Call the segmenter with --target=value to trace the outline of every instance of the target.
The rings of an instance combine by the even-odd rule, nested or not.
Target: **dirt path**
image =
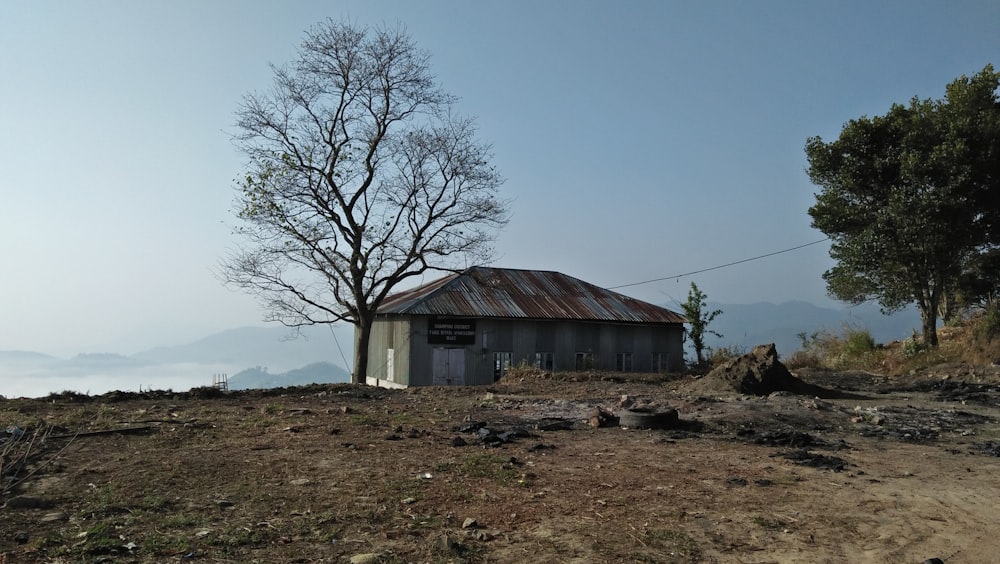
[[[766,398],[691,395],[682,383],[581,380],[510,380],[488,390],[466,388],[387,391],[341,386],[206,399],[195,397],[113,397],[51,402],[11,400],[0,403],[0,423],[29,429],[43,422],[73,432],[150,425],[153,433],[94,435],[53,443],[28,465],[36,473],[2,497],[8,506],[0,512],[0,562],[156,562],[179,559],[206,562],[342,562],[370,553],[373,562],[743,562],[748,563],[921,562],[934,556],[950,563],[994,562],[1000,549],[995,502],[1000,496],[1000,459],[974,447],[1000,439],[1000,396],[977,396],[977,404],[942,400],[935,391],[868,393],[861,399],[827,400],[781,394]],[[683,428],[659,431],[588,427],[582,422],[596,405],[614,409],[623,394],[678,408]],[[19,506],[25,498],[40,500],[37,505]]]

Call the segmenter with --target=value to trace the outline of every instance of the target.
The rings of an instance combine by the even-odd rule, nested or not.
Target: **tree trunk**
[[[922,324],[923,344],[933,347],[938,347],[938,340],[936,328],[937,321],[935,313],[927,313],[921,311]]]
[[[369,345],[373,321],[371,316],[363,315],[359,315],[356,326],[356,334],[354,356],[354,369],[352,373],[352,383],[357,384],[362,384],[366,382],[369,358]]]
[[[936,292],[931,292],[927,295],[925,300],[918,300],[922,324],[922,335],[923,343],[928,346],[934,347],[938,347],[937,328],[937,320],[938,308],[940,304],[940,296],[934,294]]]

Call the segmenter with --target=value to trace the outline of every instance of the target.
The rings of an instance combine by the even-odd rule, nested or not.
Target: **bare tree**
[[[453,97],[442,91],[429,69],[429,56],[401,29],[371,29],[329,20],[309,30],[294,62],[284,67],[273,67],[274,85],[268,93],[247,95],[238,110],[236,144],[249,159],[238,182],[235,210],[244,242],[220,262],[223,281],[257,295],[266,311],[265,319],[293,327],[347,320],[356,326],[353,382],[363,382],[367,371],[370,334],[376,309],[393,288],[403,281],[431,270],[449,270],[464,265],[488,262],[495,234],[508,221],[508,202],[497,197],[503,179],[493,166],[490,146],[478,142],[473,121],[452,114]]]

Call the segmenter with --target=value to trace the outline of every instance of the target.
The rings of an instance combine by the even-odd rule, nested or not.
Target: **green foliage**
[[[948,85],[944,100],[911,100],[908,106],[896,104],[883,116],[857,118],[845,124],[838,139],[829,143],[816,136],[806,142],[810,180],[822,188],[809,212],[813,225],[832,239],[830,254],[837,264],[823,274],[830,295],[853,304],[876,299],[888,312],[916,302],[922,314],[924,342],[937,346],[936,321],[940,305],[947,295],[981,294],[986,271],[995,285],[997,274],[982,265],[981,257],[1000,241],[1000,197],[996,185],[1000,147],[1000,106],[996,93],[1000,77],[990,65],[972,78],[962,77]]]
[[[845,331],[844,335],[843,354],[853,358],[858,358],[875,351],[875,341],[867,329],[852,328]]]
[[[880,351],[870,333],[867,329],[845,324],[839,332],[824,330],[810,334],[800,333],[801,349],[792,354],[785,364],[791,369],[809,368],[842,370],[847,369],[872,369],[880,363]]]
[[[707,311],[707,297],[692,281],[688,297],[684,303],[680,304],[689,325],[688,335],[691,339],[696,355],[696,362],[699,367],[703,367],[705,363],[704,353],[706,349],[704,338],[708,333],[721,339],[722,335],[708,328],[709,324],[722,312],[721,310]]]
[[[975,325],[975,334],[978,339],[988,341],[1000,336],[1000,301],[996,300],[991,300],[984,308]]]

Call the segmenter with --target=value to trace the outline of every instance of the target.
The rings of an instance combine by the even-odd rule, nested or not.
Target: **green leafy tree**
[[[916,302],[921,314],[924,344],[937,346],[937,316],[944,299],[978,287],[969,280],[1000,241],[1000,106],[996,93],[1000,76],[990,65],[972,78],[963,76],[947,86],[944,100],[912,99],[908,105],[894,104],[885,116],[861,117],[845,124],[838,139],[829,143],[816,136],[807,140],[808,175],[821,189],[809,211],[814,226],[832,239],[830,254],[837,264],[823,274],[830,296],[854,304],[876,299],[885,311],[894,311]]]
[[[375,313],[386,296],[402,282],[431,270],[446,270],[489,261],[496,232],[508,221],[507,202],[497,197],[503,179],[493,166],[490,147],[476,140],[474,123],[453,113],[454,98],[442,91],[429,67],[429,57],[402,29],[370,29],[328,20],[308,31],[295,60],[286,66],[273,67],[274,84],[267,92],[247,94],[237,112],[235,142],[246,157],[245,169],[238,182],[235,210],[245,244],[221,261],[222,280],[256,295],[267,312],[265,319],[294,327],[347,320],[356,326],[353,382],[363,382],[367,372],[369,340]]]
[[[707,297],[693,281],[686,301],[680,304],[689,325],[688,335],[691,339],[695,351],[697,366],[703,366],[705,362],[704,353],[706,348],[704,341],[705,336],[710,334],[720,338],[723,336],[707,327],[723,310],[707,311]]]

